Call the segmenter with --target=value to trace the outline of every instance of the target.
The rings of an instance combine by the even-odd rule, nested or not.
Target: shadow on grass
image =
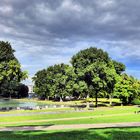
[[[112,128],[94,129],[74,130],[50,131],[26,131],[8,132],[0,132],[0,140],[37,140],[129,140],[139,140],[140,138],[140,127],[133,127],[129,128]]]
[[[29,124],[31,125],[27,124],[23,124],[25,125],[20,124],[16,126],[6,126],[3,128],[8,128],[6,129],[11,128],[15,128],[22,127],[31,128],[35,127],[40,126],[43,128],[44,126],[44,128],[55,125],[53,124],[42,124],[44,125],[38,124]],[[1,140],[1,139],[0,138],[0,140]]]
[[[121,106],[121,103],[116,102],[112,102],[112,106]],[[109,102],[101,102],[104,104],[109,105]]]

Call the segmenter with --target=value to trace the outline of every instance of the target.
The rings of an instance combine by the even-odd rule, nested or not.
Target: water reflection
[[[17,107],[24,108],[28,107],[31,108],[39,107],[50,108],[55,108],[66,107],[63,105],[59,105],[51,104],[36,102],[28,100],[30,101],[20,101],[12,99],[0,99],[0,108],[9,107],[13,107],[13,108]]]

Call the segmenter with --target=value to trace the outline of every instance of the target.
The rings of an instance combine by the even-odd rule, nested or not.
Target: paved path
[[[130,123],[110,123],[94,124],[81,124],[65,125],[56,125],[40,126],[34,126],[30,127],[32,126],[20,127],[10,127],[0,128],[0,131],[20,131],[35,130],[57,130],[72,129],[82,129],[97,128],[107,128],[114,127],[112,128],[119,127],[133,127],[138,126],[136,127],[140,126],[140,122],[132,122]]]

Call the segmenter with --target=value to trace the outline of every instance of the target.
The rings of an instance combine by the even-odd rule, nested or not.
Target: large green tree
[[[34,90],[35,88],[35,92],[42,96],[43,94],[45,98],[50,97],[59,97],[61,102],[62,100],[63,102],[63,98],[64,100],[66,96],[68,96],[72,95],[73,91],[73,89],[72,87],[74,83],[75,74],[73,68],[68,65],[61,63],[63,64],[59,64],[52,66],[48,67],[48,68],[43,70],[36,73],[34,78],[33,79],[35,83]]]
[[[21,81],[25,79],[26,77],[27,79],[27,72],[24,71],[24,73],[21,69],[21,66],[17,59],[16,59],[14,55],[14,51],[11,46],[10,43],[2,41],[0,41],[0,94],[3,96],[11,97],[11,95],[15,92],[17,91],[15,90],[17,86],[20,82]]]
[[[69,69],[69,66],[62,63],[63,64],[58,64],[50,67],[46,70],[49,72],[48,76],[50,80],[52,80],[51,84],[50,82],[51,87],[50,89],[52,96],[59,97],[61,102],[62,100],[63,102],[63,100],[68,94],[67,89],[66,91],[66,86],[68,82],[68,78],[69,78],[67,74],[67,70]]]
[[[85,70],[86,79],[85,80],[87,84],[88,82],[89,87],[89,91],[90,95],[95,97],[95,105],[97,108],[98,104],[98,96],[99,96],[98,94],[104,91],[106,91],[110,98],[110,105],[113,103],[111,102],[113,90],[115,85],[117,76],[115,68],[114,69],[113,65],[104,63],[105,62],[96,62],[86,67]],[[91,90],[92,88],[92,92]]]
[[[53,97],[53,98],[57,96],[60,97],[61,102],[67,96],[72,96],[78,98],[86,98],[87,100],[91,97],[95,97],[95,106],[98,106],[98,99],[99,95],[106,93],[107,94],[103,97],[109,97],[110,99],[110,105],[112,105],[112,99],[114,95],[120,98],[120,97],[124,97],[124,92],[117,91],[119,86],[122,86],[122,90],[124,85],[123,86],[122,78],[123,74],[122,74],[125,70],[125,65],[119,62],[113,60],[109,57],[107,52],[105,52],[101,49],[98,49],[94,47],[89,48],[81,51],[74,55],[71,60],[72,67],[68,65],[64,64],[59,64],[52,66],[51,66],[46,69],[39,71],[35,74],[34,80],[35,84],[34,88],[35,92],[42,96],[42,94],[45,98],[49,97]],[[133,82],[133,87],[129,85],[129,92],[126,91],[126,94],[131,94],[134,89],[135,89],[135,95],[139,95],[139,82]],[[131,81],[136,81],[131,79],[131,80],[127,79],[126,82]],[[89,103],[87,102],[87,107],[89,107]],[[115,90],[117,92],[114,92],[114,88]]]
[[[132,99],[139,98],[140,94],[140,84],[139,80],[136,79],[132,76],[130,76],[125,73],[121,75],[120,76],[115,86],[114,93],[122,102],[122,104],[129,104],[134,100]]]
[[[71,62],[75,70],[75,72],[78,76],[80,80],[85,81],[85,84],[86,82],[88,88],[87,97],[88,98],[94,94],[96,99],[96,107],[97,105],[97,95],[99,92],[103,87],[103,83],[104,83],[101,79],[99,75],[100,70],[102,70],[104,66],[103,67],[103,63],[106,64],[108,64],[110,60],[109,56],[108,56],[107,52],[105,52],[101,49],[93,48],[95,47],[90,47],[90,48],[83,50],[79,52],[75,55],[72,58]],[[93,71],[94,70],[96,71]]]
[[[113,92],[116,82],[117,75],[124,71],[125,67],[123,64],[116,61],[111,60],[111,59],[108,55],[108,53],[103,51],[102,49],[98,49],[94,47],[90,47],[90,48],[83,50],[79,52],[75,55],[72,58],[71,62],[75,70],[75,73],[78,75],[79,79],[79,80],[84,81],[87,85],[88,89],[87,96],[88,99],[90,96],[94,96],[96,100],[95,106],[98,106],[98,94],[104,91],[106,91],[108,94],[110,98],[110,104],[111,106],[112,102],[111,100],[113,96]]]

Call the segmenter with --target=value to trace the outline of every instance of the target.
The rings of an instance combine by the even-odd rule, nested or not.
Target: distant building
[[[34,93],[33,89],[33,85],[28,85],[28,89],[29,89],[28,93]]]
[[[33,90],[33,85],[28,85],[28,90],[29,88],[28,95],[29,100],[30,98],[34,98],[39,97],[37,95]]]

